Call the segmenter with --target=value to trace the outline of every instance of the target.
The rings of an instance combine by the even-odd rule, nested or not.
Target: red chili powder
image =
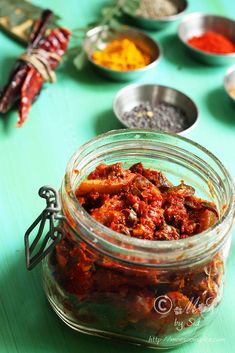
[[[199,36],[195,36],[191,38],[188,40],[188,44],[200,50],[211,53],[220,54],[224,54],[235,53],[235,45],[230,39],[223,35],[215,32],[209,31]]]

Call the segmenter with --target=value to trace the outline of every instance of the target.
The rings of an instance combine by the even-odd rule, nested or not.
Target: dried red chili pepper
[[[46,75],[50,78],[54,73],[54,71],[58,65],[61,58],[66,50],[70,36],[69,30],[62,28],[53,29],[49,34],[45,36],[45,32],[47,27],[48,22],[53,13],[49,10],[45,10],[39,20],[35,24],[32,31],[26,54],[22,55],[17,61],[11,73],[7,84],[4,88],[0,96],[0,113],[6,113],[17,101],[18,105],[19,115],[17,127],[21,127],[27,118],[30,107],[39,94],[43,85],[45,78],[40,67],[44,70]],[[37,65],[34,64],[36,60]]]

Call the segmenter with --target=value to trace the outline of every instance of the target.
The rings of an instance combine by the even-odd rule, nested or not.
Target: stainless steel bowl
[[[115,97],[113,104],[113,110],[116,116],[121,123],[125,126],[129,128],[131,127],[123,119],[123,113],[130,111],[141,103],[146,102],[150,102],[153,106],[158,103],[162,102],[171,104],[182,109],[185,113],[187,117],[188,121],[188,125],[186,129],[180,132],[179,134],[184,134],[192,130],[196,125],[198,121],[198,110],[196,104],[187,96],[181,92],[172,88],[153,84],[136,85],[134,84],[125,87],[118,92]]]
[[[235,103],[235,69],[235,65],[232,65],[227,71],[225,75],[224,82],[224,86],[225,90],[230,98],[231,98],[234,103]],[[234,91],[234,96],[231,95],[231,89],[233,89]]]
[[[126,26],[120,31],[111,30],[106,26],[98,26],[88,31],[84,40],[83,46],[90,62],[96,67],[99,72],[108,77],[116,80],[123,81],[133,80],[138,78],[150,70],[154,69],[158,62],[161,55],[161,50],[157,42],[156,42],[150,37],[144,33],[135,29]],[[151,63],[148,65],[140,69],[124,71],[112,70],[105,67],[97,64],[93,61],[92,56],[95,50],[102,50],[106,47],[108,43],[117,38],[127,38],[131,40],[141,49],[151,56]]]
[[[156,19],[152,19],[140,16],[135,15],[124,8],[123,11],[129,18],[131,22],[134,26],[141,27],[147,29],[154,29],[158,30],[163,29],[167,27],[171,24],[179,19],[185,12],[188,6],[188,4],[187,0],[172,0],[172,2],[176,4],[178,9],[178,13],[174,15],[170,16],[163,17]]]
[[[235,57],[235,53],[227,54],[213,54],[202,51],[195,48],[188,44],[188,40],[194,36],[199,36],[208,31],[213,31],[224,35],[229,38],[235,43],[235,21],[227,18],[215,15],[209,15],[201,13],[193,13],[184,17],[180,24],[178,28],[178,35],[183,44],[185,45],[188,50],[195,58],[208,64],[217,65],[223,65],[230,64],[234,63]]]

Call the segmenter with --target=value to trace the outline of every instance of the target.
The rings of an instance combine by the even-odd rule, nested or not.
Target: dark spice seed
[[[148,128],[168,132],[172,132],[176,133],[180,132],[184,130],[189,126],[187,117],[184,111],[180,108],[170,104],[161,102],[154,105],[154,106],[149,102],[145,102],[134,107],[131,111],[123,113],[122,119],[123,123],[127,125],[131,128]]]

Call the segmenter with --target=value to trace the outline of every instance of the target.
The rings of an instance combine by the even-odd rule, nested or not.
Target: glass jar
[[[60,192],[61,208],[60,226],[65,234],[50,253],[44,258],[42,266],[44,288],[50,304],[62,320],[75,330],[94,335],[119,338],[135,343],[158,348],[170,348],[195,338],[203,328],[213,320],[223,294],[225,268],[230,246],[234,209],[234,187],[230,175],[218,159],[203,147],[185,138],[174,135],[143,130],[118,130],[101,135],[82,146],[73,156],[69,162]],[[145,167],[162,171],[170,181],[178,185],[181,179],[195,188],[197,196],[215,202],[220,213],[219,221],[207,230],[186,239],[166,241],[154,241],[132,238],[115,232],[99,223],[88,214],[78,202],[75,192],[81,181],[101,163],[112,164],[121,161],[126,168],[135,163],[142,162]]]

